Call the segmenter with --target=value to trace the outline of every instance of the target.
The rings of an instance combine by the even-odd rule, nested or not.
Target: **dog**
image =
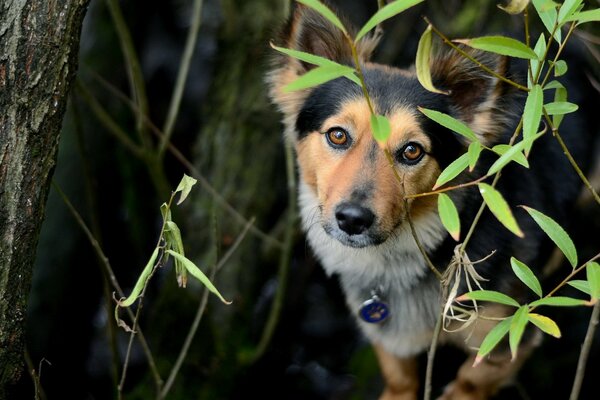
[[[433,84],[447,94],[430,93],[419,84],[415,72],[370,61],[377,44],[375,36],[365,36],[357,46],[366,84],[376,112],[390,119],[392,133],[383,146],[372,137],[369,107],[359,86],[343,77],[303,91],[285,92],[284,87],[315,66],[293,58],[279,54],[267,76],[270,97],[283,115],[284,136],[295,148],[299,177],[299,201],[302,223],[310,245],[328,275],[337,274],[348,305],[364,335],[372,342],[386,383],[381,399],[416,399],[420,388],[415,357],[429,348],[441,307],[440,281],[428,267],[411,231],[410,221],[423,248],[435,266],[442,270],[450,264],[457,243],[441,225],[435,194],[406,200],[407,196],[430,191],[441,171],[467,150],[467,141],[419,113],[419,106],[447,113],[467,124],[486,147],[508,143],[519,121],[526,97],[517,89],[489,74],[453,50],[440,51],[430,64]],[[529,156],[529,169],[512,162],[505,168],[496,188],[503,194],[526,238],[520,239],[502,226],[487,208],[480,217],[466,251],[478,274],[487,280],[479,282],[483,288],[503,292],[525,304],[530,299],[530,292],[514,275],[509,264],[511,255],[540,272],[553,248],[544,233],[518,205],[531,206],[564,225],[580,191],[580,182],[553,136],[549,132],[537,140]],[[482,317],[462,331],[443,330],[438,341],[461,347],[469,356],[440,398],[446,399],[487,399],[512,379],[539,341],[539,331],[528,327],[514,361],[505,342],[474,367],[475,351],[496,322],[491,318],[511,315],[514,310],[498,304],[484,303],[479,312]],[[341,31],[312,9],[297,5],[277,45],[321,56],[345,65],[354,66],[351,49]],[[597,127],[567,116],[561,126],[561,135],[577,161],[585,168],[591,156],[589,144]],[[475,186],[448,192],[458,209],[462,227],[470,227],[483,200]],[[473,50],[470,54],[500,75],[519,80],[518,69],[509,58]],[[459,184],[482,177],[498,156],[485,150],[473,171],[465,171],[450,183]],[[569,99],[581,105],[587,102],[576,94]],[[462,281],[458,293],[469,291]],[[393,168],[384,150],[392,156]]]

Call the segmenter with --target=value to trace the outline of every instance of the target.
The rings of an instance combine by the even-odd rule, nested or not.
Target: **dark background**
[[[227,399],[256,398],[313,399],[375,399],[382,387],[374,354],[355,328],[334,278],[325,277],[298,230],[295,238],[283,308],[275,334],[263,357],[255,362],[248,361],[260,338],[276,291],[279,250],[251,233],[217,276],[216,285],[233,304],[225,307],[212,296],[192,346],[168,399]],[[285,162],[279,116],[268,102],[264,80],[272,50],[267,46],[289,14],[290,4],[281,0],[206,0],[203,5],[201,28],[172,142],[224,198],[245,218],[256,217],[256,226],[279,240],[285,227],[287,206]],[[187,168],[169,153],[156,171],[128,151],[102,124],[83,93],[88,92],[135,141],[135,118],[128,105],[107,84],[128,96],[130,91],[119,41],[105,1],[93,1],[86,17],[80,51],[79,89],[73,92],[60,143],[60,152],[54,180],[67,194],[100,241],[125,292],[129,292],[156,243],[161,221],[159,207],[170,195],[163,187],[174,188]],[[43,395],[49,399],[116,399],[115,367],[120,372],[129,335],[119,329],[111,348],[112,300],[107,312],[103,273],[92,247],[55,191],[49,197],[47,214],[39,244],[27,324],[27,350],[31,365],[41,376]],[[164,123],[190,21],[192,1],[135,0],[120,4],[142,66],[152,123],[160,128]],[[522,19],[504,14],[491,1],[430,0],[384,25],[385,35],[374,59],[406,67],[413,62],[417,41],[425,26],[420,16],[426,15],[450,37],[476,36],[484,32],[521,32]],[[567,398],[590,313],[590,309],[551,310],[564,335],[559,341],[548,336],[523,369],[516,383],[500,395],[508,399]],[[140,320],[162,375],[165,379],[187,333],[201,297],[201,286],[191,282],[187,289],[178,289],[171,265],[152,278]],[[244,227],[204,188],[197,184],[188,201],[174,212],[174,220],[182,227],[186,254],[206,270],[227,251]],[[573,218],[573,229],[582,261],[597,251],[600,216],[597,209],[584,204]],[[127,399],[153,399],[155,390],[143,353],[135,342],[124,392]],[[439,393],[465,357],[459,351],[443,348],[435,362],[434,393]],[[337,2],[342,13],[359,26],[376,10],[377,1]],[[600,367],[600,332],[595,340],[581,399],[597,398],[595,377]],[[34,398],[32,378],[25,374],[14,398]],[[545,288],[569,272],[567,267],[558,271]],[[590,59],[589,70],[597,69],[589,52],[581,50]]]

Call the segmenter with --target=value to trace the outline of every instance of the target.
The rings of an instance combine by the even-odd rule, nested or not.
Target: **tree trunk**
[[[3,0],[0,4],[0,399],[5,397],[8,386],[16,382],[23,370],[24,324],[36,247],[57,152],[58,140],[70,85],[75,74],[81,25],[89,0]]]

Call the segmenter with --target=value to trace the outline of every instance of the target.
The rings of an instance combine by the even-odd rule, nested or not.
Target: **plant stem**
[[[572,389],[569,400],[578,400],[584,377],[587,362],[592,345],[596,329],[598,325],[600,317],[600,302],[596,302],[593,308],[585,338],[581,350]]]
[[[476,185],[488,178],[490,176],[484,176],[472,181],[460,184],[454,186],[450,186],[440,189],[428,192],[414,194],[412,195],[406,195],[405,197],[408,199],[416,198],[434,195],[450,191],[468,187]]]
[[[445,300],[442,304],[442,308],[438,315],[436,323],[434,330],[432,339],[429,350],[427,355],[427,359],[426,374],[424,386],[424,400],[430,400],[431,396],[432,386],[433,368],[435,356],[436,351],[439,340],[439,335],[441,331],[442,327],[443,315],[443,306]]]

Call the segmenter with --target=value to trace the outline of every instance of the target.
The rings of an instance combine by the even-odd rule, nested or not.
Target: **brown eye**
[[[349,144],[350,140],[347,132],[343,129],[335,127],[331,129],[326,132],[326,136],[329,143],[334,147],[345,147]]]
[[[399,161],[407,164],[412,165],[417,163],[421,160],[425,153],[424,149],[418,143],[410,142],[403,147],[400,152],[399,157]]]

